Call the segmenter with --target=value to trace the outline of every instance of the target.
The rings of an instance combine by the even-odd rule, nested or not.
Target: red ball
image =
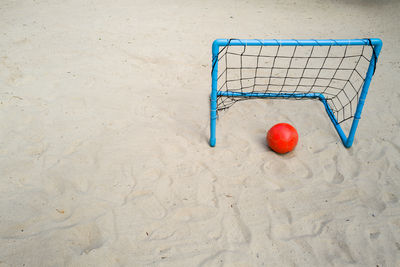
[[[277,153],[282,154],[289,152],[293,150],[297,144],[298,140],[298,134],[295,128],[289,124],[285,123],[280,123],[275,125],[268,131],[267,136],[267,143],[270,148]]]

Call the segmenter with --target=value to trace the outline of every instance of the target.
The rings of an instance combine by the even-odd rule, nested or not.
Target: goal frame
[[[210,101],[210,138],[209,143],[211,147],[215,147],[216,141],[217,100],[218,96],[238,97],[275,98],[302,98],[317,99],[322,102],[329,117],[342,141],[343,145],[348,149],[352,146],[365,101],[375,68],[376,61],[379,56],[382,46],[382,40],[374,37],[369,39],[311,39],[307,40],[287,39],[283,40],[271,39],[216,39],[212,45],[212,81]],[[228,45],[231,46],[364,46],[371,45],[374,51],[375,56],[371,56],[370,63],[368,67],[364,82],[350,129],[349,133],[347,137],[342,128],[335,117],[326,99],[322,93],[272,93],[238,92],[218,91],[217,83],[218,79],[218,55],[220,51],[220,47],[224,47]]]

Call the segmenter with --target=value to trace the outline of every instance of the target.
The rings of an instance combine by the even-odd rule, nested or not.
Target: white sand
[[[400,266],[400,104],[399,1],[346,0],[328,1],[136,1],[42,1],[0,1],[0,266],[349,266]],[[319,102],[270,100],[239,102],[223,114],[217,125],[217,147],[208,147],[211,43],[215,38],[244,38],[382,38],[384,45],[353,148],[345,149]],[[265,147],[265,129],[281,121],[293,123],[299,131],[300,141],[296,151],[279,157]]]

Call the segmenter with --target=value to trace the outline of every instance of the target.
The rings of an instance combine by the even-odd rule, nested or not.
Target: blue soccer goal
[[[216,139],[216,120],[219,111],[226,109],[239,101],[255,98],[314,99],[320,100],[323,104],[345,147],[349,148],[352,144],[373,74],[374,75],[377,61],[382,45],[382,40],[374,38],[375,39],[323,40],[298,40],[218,39],[213,42],[212,49],[212,80],[210,122],[210,145],[215,147]],[[341,125],[346,121],[351,122],[347,136]]]

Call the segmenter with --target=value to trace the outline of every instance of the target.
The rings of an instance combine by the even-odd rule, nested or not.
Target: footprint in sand
[[[135,205],[140,209],[142,213],[146,218],[153,219],[161,219],[166,216],[166,211],[164,207],[163,207],[158,199],[158,198],[151,194],[152,195],[146,195],[138,197],[134,200]]]
[[[214,207],[218,207],[218,200],[216,195],[214,181],[215,183],[216,179],[212,173],[207,169],[202,170],[198,176],[202,178],[198,180],[197,189],[197,199],[199,203],[205,205]]]
[[[92,250],[97,249],[103,246],[104,242],[101,231],[95,223],[90,223],[88,224],[80,225],[76,226],[69,231],[71,237],[69,246],[79,255],[86,254],[90,253]]]
[[[223,227],[228,243],[234,245],[247,244],[251,242],[251,233],[248,227],[248,226],[245,225],[243,221],[240,217],[240,213],[235,212],[237,213],[236,214],[231,216],[226,216],[223,220]]]
[[[343,182],[345,177],[344,176],[339,170],[338,167],[338,159],[336,154],[331,161],[330,159],[324,166],[323,171],[326,174],[322,176],[327,178],[326,179],[326,180],[331,183],[335,184],[339,184]]]

